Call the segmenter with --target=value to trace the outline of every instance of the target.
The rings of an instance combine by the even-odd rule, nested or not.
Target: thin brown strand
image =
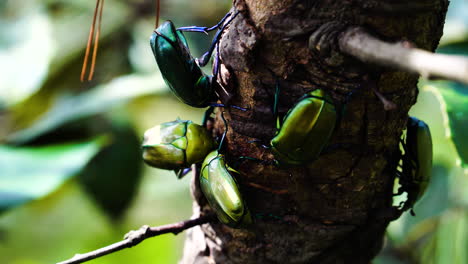
[[[99,43],[99,38],[101,29],[102,19],[103,10],[104,2],[106,0],[102,0],[99,8],[98,25],[96,32],[96,34],[94,40],[94,45],[93,54],[90,71],[89,74],[88,81],[91,81],[93,77],[95,68],[97,54]]]
[[[86,73],[88,62],[89,57],[92,44],[94,36],[94,34],[98,12],[100,4],[100,0],[97,0],[93,18],[93,22],[92,22],[88,38],[88,40],[85,55],[82,68],[81,76],[80,80],[83,82],[84,81],[84,77]]]
[[[160,9],[160,0],[156,0],[156,14],[155,29],[157,29],[159,25]]]
[[[93,18],[93,21],[91,25],[86,48],[85,55],[82,67],[81,75],[80,79],[82,83],[84,81],[84,77],[86,73],[89,55],[91,47],[94,34],[95,27],[98,11],[100,3],[100,0],[97,0]]]

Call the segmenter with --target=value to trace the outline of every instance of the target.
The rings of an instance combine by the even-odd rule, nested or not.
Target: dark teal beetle
[[[433,153],[432,146],[432,140],[430,130],[426,123],[414,117],[409,117],[407,124],[406,141],[403,145],[404,151],[402,158],[402,168],[401,172],[398,172],[400,184],[401,186],[398,193],[407,192],[407,200],[403,204],[401,210],[405,211],[413,207],[416,202],[423,196],[428,186],[431,177]],[[410,213],[414,214],[412,209]]]
[[[219,221],[234,228],[245,227],[252,223],[252,219],[249,211],[243,199],[233,175],[237,174],[237,172],[226,164],[224,156],[217,150],[210,153],[204,160],[200,174],[200,183],[201,189],[211,207],[216,213]]]
[[[192,164],[202,162],[207,155],[215,148],[216,144],[207,130],[203,127],[188,120],[175,120],[175,121],[163,123],[150,129],[145,132],[144,139],[142,146],[143,150],[143,160],[149,165],[160,169],[175,170],[177,175],[182,176],[181,172]]]
[[[302,97],[287,113],[284,118],[282,124],[279,128],[276,135],[270,142],[272,151],[280,164],[300,165],[316,159],[327,144],[335,127],[337,116],[335,107],[330,100],[322,90],[316,89]]]
[[[155,30],[150,38],[150,44],[157,63],[164,79],[166,83],[175,95],[183,102],[193,107],[222,106],[214,103],[217,99],[213,86],[213,77],[204,74],[200,67],[202,67],[207,64],[219,40],[224,29],[237,14],[233,15],[231,19],[221,26],[226,19],[230,16],[230,12],[215,26],[210,28],[202,27],[187,27],[176,29],[174,25],[171,21],[167,21],[160,26]],[[218,28],[220,28],[214,38],[209,51],[204,54],[200,60],[193,58],[190,52],[187,41],[182,32],[182,31],[205,32]]]

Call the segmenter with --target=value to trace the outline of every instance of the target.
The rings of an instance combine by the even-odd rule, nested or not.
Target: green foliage
[[[135,147],[144,131],[154,125],[180,116],[192,120],[200,119],[202,113],[175,101],[172,96],[164,97],[167,89],[155,66],[148,39],[153,29],[154,14],[151,6],[144,6],[143,1],[106,1],[95,81],[83,84],[78,81],[94,3],[83,0],[69,1],[61,0],[27,1],[0,1],[0,123],[0,211],[0,263],[54,263],[80,253],[98,248],[121,239],[123,234],[144,224],[159,225],[188,218],[192,211],[188,177],[179,181],[169,172],[145,168],[140,175],[141,155]],[[405,215],[389,227],[388,248],[374,263],[467,263],[467,231],[468,179],[466,171],[459,166],[467,163],[466,116],[466,87],[447,82],[432,82],[421,85],[417,104],[410,113],[429,123],[434,142],[434,160],[433,177],[426,194],[415,207],[416,217]],[[183,236],[166,235],[148,240],[136,247],[93,261],[93,263],[175,263],[181,254]],[[230,7],[231,1],[206,0],[202,3],[198,1],[168,1],[161,19],[172,19],[176,25],[214,25]],[[438,51],[446,53],[467,54],[466,43],[467,30],[466,1],[455,0],[451,2],[443,43],[459,41]],[[201,34],[186,34],[195,57],[202,54],[196,47],[209,47],[209,39]],[[108,135],[107,146],[99,136]],[[407,256],[401,261],[394,256]]]
[[[463,166],[467,166],[468,162],[468,138],[465,133],[468,122],[468,85],[449,81],[432,81],[430,82],[426,82],[423,86],[431,90],[438,98],[444,111],[447,113],[445,122],[447,126],[446,131],[447,136],[452,138],[461,160]],[[453,54],[468,55],[468,42],[459,42],[444,46],[438,49],[438,52],[448,54]]]
[[[143,2],[108,0],[105,5],[95,77],[92,82],[80,83],[79,78],[85,45],[95,3],[83,0],[70,1],[58,0],[37,1],[27,0],[22,2],[14,1],[1,1],[0,6],[0,103],[0,166],[0,230],[0,263],[55,263],[81,252],[90,251],[121,239],[123,234],[144,224],[159,225],[186,219],[191,215],[191,202],[188,179],[178,180],[167,172],[143,167],[140,146],[144,130],[158,123],[182,116],[194,120],[201,119],[202,111],[195,111],[165,95],[168,90],[154,62],[148,40],[154,26],[154,10]],[[175,263],[181,254],[183,236],[168,235],[149,240],[137,247],[97,260],[92,263],[140,263],[150,260],[159,263]],[[211,18],[197,22],[192,18],[198,13],[200,18],[206,16],[206,6],[196,3],[190,4],[194,14],[185,11],[185,17],[163,12],[163,18],[172,18],[177,24],[195,23],[210,26],[229,9],[230,2],[220,4],[212,3],[219,14],[209,13]],[[188,3],[167,2],[168,10],[179,10]],[[203,46],[196,43],[190,43],[192,47]],[[106,144],[100,139],[106,134]]]
[[[116,124],[110,123],[109,126],[113,136],[113,143],[107,146],[96,156],[90,161],[83,171],[78,177],[79,182],[83,185],[85,189],[102,209],[105,213],[109,215],[111,220],[120,220],[127,209],[133,200],[138,189],[142,176],[142,164],[140,146],[140,139],[136,134],[132,127],[127,124]]]
[[[65,125],[88,118],[97,114],[107,111],[117,105],[125,103],[132,99],[143,95],[154,94],[162,90],[162,86],[155,86],[154,83],[161,83],[160,77],[156,75],[156,78],[134,76],[130,75],[125,77],[119,78],[107,84],[79,94],[64,94],[58,97],[46,113],[27,127],[11,134],[7,137],[7,141],[12,143],[19,144],[28,142],[43,134],[48,133]]]
[[[78,173],[99,150],[103,144],[103,138],[81,143],[72,143],[39,147],[22,147],[0,146],[0,167],[2,168],[0,180],[0,211],[20,205],[28,201],[42,197],[53,191],[72,176]]]
[[[441,83],[435,83],[434,86],[437,90],[432,91],[441,96],[441,99],[446,109],[448,120],[448,131],[450,131],[449,135],[452,139],[462,162],[462,165],[466,167],[468,164],[468,138],[466,135],[466,130],[468,122],[468,86],[463,86],[463,85],[451,82],[445,82]]]

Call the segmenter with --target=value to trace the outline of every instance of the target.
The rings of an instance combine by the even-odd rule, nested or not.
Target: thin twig
[[[151,237],[157,236],[163,234],[172,233],[175,235],[187,229],[213,221],[215,219],[214,215],[207,215],[196,218],[188,220],[166,225],[155,227],[144,226],[137,230],[131,231],[125,235],[124,240],[107,246],[88,253],[82,254],[77,254],[72,258],[56,264],[68,264],[81,263],[106,255],[123,249],[132,247],[138,244],[144,240]]]
[[[340,48],[343,52],[353,56],[364,62],[376,64],[384,66],[391,66],[400,69],[419,74],[425,78],[434,78],[452,80],[462,82],[468,84],[468,57],[462,56],[436,54],[423,50],[411,47],[408,42],[390,43],[381,40],[367,33],[363,28],[358,27],[354,27],[349,29],[341,35],[339,42]]]
[[[389,100],[387,98],[374,88],[372,88],[372,89],[376,96],[377,96],[384,106],[384,110],[388,111],[395,110],[397,108],[396,104]]]

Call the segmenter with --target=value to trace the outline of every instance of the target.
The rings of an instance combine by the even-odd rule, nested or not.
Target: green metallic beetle
[[[234,228],[243,227],[247,226],[253,222],[249,211],[246,206],[233,175],[238,173],[236,171],[228,166],[225,161],[224,155],[220,154],[218,150],[217,150],[210,153],[205,159],[202,165],[200,176],[200,183],[201,189],[207,199],[209,204],[216,213],[219,221]]]
[[[209,153],[203,162],[200,173],[200,187],[212,209],[216,212],[219,221],[234,228],[240,228],[248,226],[252,223],[252,217],[242,197],[235,179],[233,176],[239,173],[226,163],[224,155],[220,151],[223,146],[223,143],[228,130],[227,122],[225,119],[223,114],[220,115],[223,120],[225,125],[225,130],[219,144],[218,149]]]
[[[398,172],[401,187],[400,188],[398,194],[405,192],[407,192],[407,199],[402,205],[401,210],[405,211],[411,208],[411,214],[415,215],[412,208],[417,201],[423,196],[428,186],[431,176],[433,154],[432,145],[432,140],[430,130],[426,123],[414,117],[409,117],[407,124],[406,141],[403,145],[405,154],[402,157],[402,168],[401,172]]]
[[[232,15],[229,12],[218,24],[210,28],[204,27],[185,27],[177,29],[171,21],[167,21],[155,30],[150,38],[150,44],[157,63],[164,79],[166,83],[175,95],[183,102],[193,107],[197,107],[201,108],[209,106],[225,106],[223,105],[214,103],[217,99],[213,83],[213,76],[209,76],[203,73],[200,67],[202,67],[207,64],[219,40],[224,29],[235,17],[238,13],[232,16],[230,20],[223,25],[224,21]],[[194,59],[191,54],[185,37],[181,31],[200,32],[207,32],[215,29],[221,27],[215,36],[208,52],[203,55],[201,59]],[[217,63],[215,63],[215,72],[217,72]]]
[[[205,157],[214,149],[216,144],[207,130],[203,127],[188,120],[178,120],[161,124],[150,129],[145,132],[144,139],[142,146],[143,150],[143,160],[151,166],[162,169],[173,170],[180,176],[183,169],[191,166],[191,164],[202,162]]]
[[[337,116],[335,107],[330,100],[322,90],[317,89],[306,94],[288,111],[283,120],[282,124],[279,128],[275,136],[270,143],[272,151],[275,156],[281,164],[296,165],[300,165],[316,159],[327,144],[335,127]]]

